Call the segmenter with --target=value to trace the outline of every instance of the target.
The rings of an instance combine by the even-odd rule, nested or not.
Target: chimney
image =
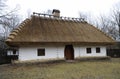
[[[52,13],[54,17],[60,17],[60,10],[54,9],[53,9]]]

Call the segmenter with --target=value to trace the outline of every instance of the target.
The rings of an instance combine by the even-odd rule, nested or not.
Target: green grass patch
[[[64,61],[59,63],[45,63],[29,64],[22,64],[6,65],[1,65],[0,68],[0,79],[120,79],[120,58],[115,58],[110,60],[104,61],[88,61],[80,62],[82,61],[70,63]]]

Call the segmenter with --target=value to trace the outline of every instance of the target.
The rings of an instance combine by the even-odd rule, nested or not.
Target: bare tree
[[[4,17],[3,20],[3,24],[2,25],[4,30],[4,34],[5,38],[8,36],[11,31],[18,27],[18,26],[20,22],[19,16],[17,14],[13,14],[8,18]]]
[[[109,16],[105,15],[101,15],[98,17],[98,21],[97,24],[101,31],[102,31],[113,38],[113,39],[117,40],[118,38],[118,29],[117,28],[111,20],[110,14]]]
[[[6,6],[3,0],[0,0],[0,19],[3,15],[3,12],[2,11],[5,7]]]
[[[105,33],[110,36],[114,39],[117,40],[118,38],[118,33],[119,35],[118,31],[117,27],[116,27],[114,22],[112,22],[111,18],[112,18],[109,14],[108,16],[106,15],[101,15],[97,18],[91,16],[90,13],[85,13],[81,12],[79,13],[80,17],[80,18],[84,18],[87,22],[95,26]]]
[[[92,17],[91,17],[90,13],[88,13],[90,14],[81,12],[79,13],[80,17],[81,18],[85,18],[86,21],[91,24],[96,26],[105,33],[110,36],[114,39],[116,40],[120,40],[120,2],[116,4],[113,8],[114,9],[110,11],[112,12],[109,12],[113,14],[104,15],[100,15],[98,18]]]
[[[18,15],[15,13],[18,11],[18,7],[16,7],[12,10],[9,11],[7,8],[7,5],[4,3],[8,0],[0,0],[0,28],[2,26],[4,31],[3,32],[5,33],[3,33],[5,37],[9,34],[9,32],[15,28],[19,23],[20,20]]]
[[[89,17],[88,13],[83,12],[79,12],[79,17],[84,19],[84,20],[88,22],[92,19],[89,19]]]
[[[11,31],[14,29],[15,29],[16,26],[18,26],[20,19],[19,21],[19,17],[15,12],[19,9],[16,8],[12,10],[9,11],[7,8],[7,5],[5,4],[6,0],[0,0],[0,27],[2,27],[3,31],[2,30],[3,33],[0,32],[2,35],[0,37],[0,46],[1,46],[3,47],[1,48],[6,48],[5,40],[8,35],[10,32]],[[3,45],[1,45],[1,44],[2,44]]]
[[[84,18],[84,20],[91,24],[96,26],[97,27],[99,26],[97,25],[98,23],[96,18],[92,16],[90,12],[87,13],[83,12],[79,12],[79,16],[80,18]]]
[[[114,6],[112,12],[111,10],[112,14],[111,15],[112,17],[111,22],[115,25],[113,26],[117,26],[119,30],[119,40],[120,38],[120,2]]]
[[[0,0],[0,25],[2,23],[2,19],[6,17],[7,18],[9,18],[11,15],[12,14],[17,11],[18,11],[18,7],[15,7],[13,10],[9,11],[6,4],[4,3],[8,0]]]
[[[52,10],[48,9],[45,13],[51,15],[52,14]]]

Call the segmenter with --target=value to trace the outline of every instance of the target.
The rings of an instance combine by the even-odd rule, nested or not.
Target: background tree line
[[[20,21],[19,16],[17,13],[18,9],[16,6],[13,10],[9,10],[7,4],[6,6],[6,1],[8,0],[0,0],[0,49],[6,49],[7,45],[5,44],[5,40],[8,36],[11,31],[17,27]]]
[[[80,18],[85,18],[86,21],[91,24],[95,26],[105,33],[110,36],[117,41],[120,41],[120,2],[116,4],[115,4],[112,9],[111,9],[109,14],[105,15],[105,14],[100,15],[96,18],[94,18],[88,13],[84,13],[80,12],[80,14],[79,12]]]

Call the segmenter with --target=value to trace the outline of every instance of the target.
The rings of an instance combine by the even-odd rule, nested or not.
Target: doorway
[[[74,60],[74,50],[73,45],[65,45],[64,54],[65,59],[68,60]]]

